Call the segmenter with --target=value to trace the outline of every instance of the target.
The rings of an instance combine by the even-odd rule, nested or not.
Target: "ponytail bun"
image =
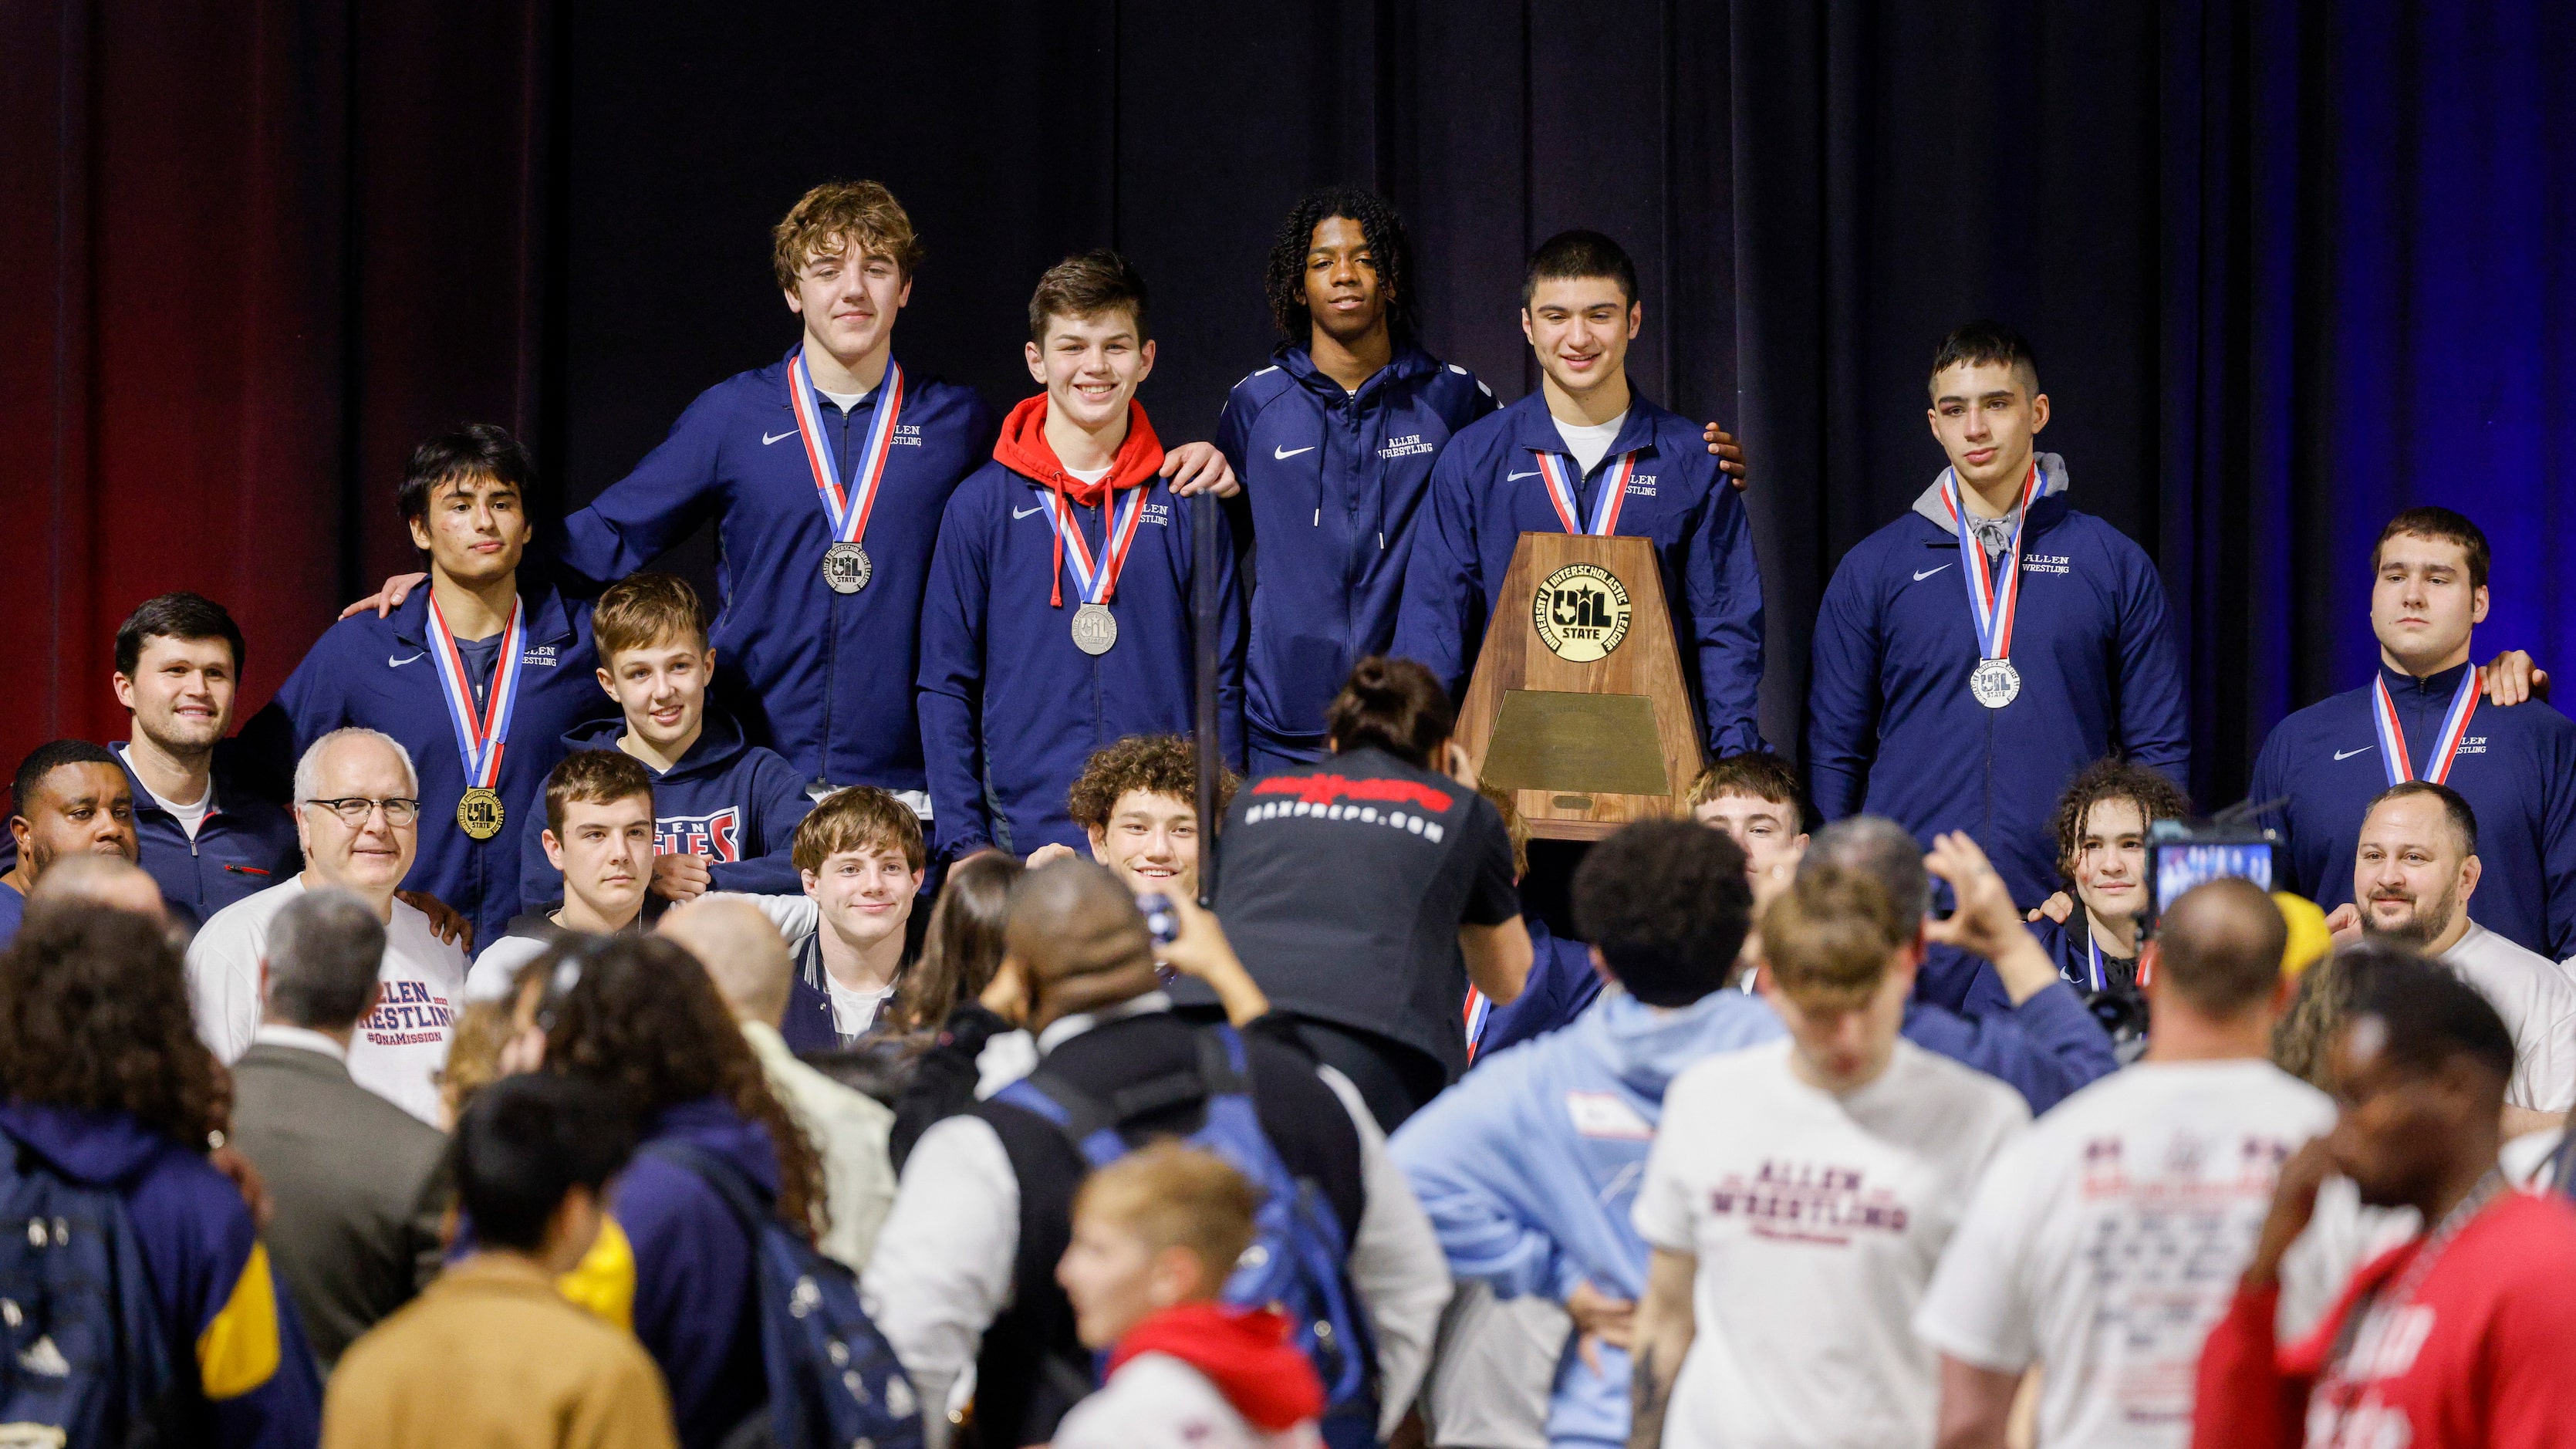
[[[1359,661],[1328,711],[1328,729],[1337,752],[1347,753],[1360,748],[1377,748],[1418,768],[1435,769],[1433,754],[1455,731],[1455,710],[1447,694],[1426,666],[1409,659],[1374,656]]]

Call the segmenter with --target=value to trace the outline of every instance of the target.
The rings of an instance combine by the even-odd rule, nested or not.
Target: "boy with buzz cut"
[[[1756,712],[1763,646],[1761,587],[1746,512],[1699,428],[1641,395],[1625,373],[1625,356],[1645,317],[1634,264],[1614,239],[1579,229],[1553,236],[1532,254],[1524,284],[1520,322],[1542,373],[1540,389],[1459,431],[1432,468],[1426,518],[1412,544],[1391,652],[1425,663],[1457,699],[1462,697],[1521,535],[1530,532],[1632,536],[1650,539],[1704,747],[1712,754],[1761,748]]]
[[[1045,391],[1012,409],[990,462],[960,484],[943,518],[922,619],[918,704],[941,856],[950,860],[990,845],[1024,855],[1044,845],[1088,843],[1067,809],[1069,791],[1092,752],[1126,735],[1189,732],[1194,721],[1193,510],[1215,509],[1218,689],[1224,756],[1238,770],[1242,762],[1242,616],[1231,542],[1216,498],[1178,496],[1158,474],[1165,454],[1134,393],[1154,364],[1144,280],[1118,253],[1097,250],[1067,259],[1046,271],[1030,300],[1026,366]]]
[[[1084,1346],[1107,1355],[1105,1384],[1063,1417],[1051,1442],[1065,1449],[1317,1449],[1324,1388],[1309,1360],[1288,1341],[1289,1321],[1275,1308],[1239,1308],[1218,1299],[1236,1263],[1253,1244],[1261,1195],[1251,1182],[1222,1158],[1166,1138],[1090,1174],[1075,1197],[1069,1244],[1056,1269]]]
[[[563,737],[566,750],[615,750],[636,760],[649,772],[654,811],[650,890],[666,902],[684,902],[711,890],[756,894],[794,894],[799,882],[788,852],[795,830],[812,806],[802,773],[777,752],[749,742],[734,718],[707,698],[716,660],[699,596],[685,580],[669,574],[639,572],[602,593],[592,615],[598,685],[619,707],[621,718],[591,722]],[[525,831],[521,897],[532,905],[563,898],[563,876],[543,842],[549,822],[531,816]]]
[[[484,947],[468,975],[464,994],[468,1001],[497,1001],[510,993],[520,968],[570,933],[612,935],[642,930],[653,861],[656,801],[653,779],[644,764],[616,750],[591,748],[568,753],[547,777],[538,843],[555,877],[560,901],[513,918],[505,933]]]

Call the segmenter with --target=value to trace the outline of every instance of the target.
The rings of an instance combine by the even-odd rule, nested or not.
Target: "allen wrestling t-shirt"
[[[1455,1076],[1467,1064],[1459,1019],[1468,983],[1456,933],[1462,924],[1494,926],[1519,915],[1508,835],[1493,803],[1442,774],[1413,767],[1378,749],[1360,749],[1254,781],[1237,794],[1227,815],[1215,909],[1235,950],[1277,1009],[1390,1038],[1427,1053]],[[1197,1004],[1214,1000],[1196,982],[1180,982],[1174,999]]]

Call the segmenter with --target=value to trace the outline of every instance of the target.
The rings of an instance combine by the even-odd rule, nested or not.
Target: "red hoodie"
[[[2568,1449],[2576,1439],[2576,1292],[2576,1212],[2555,1199],[2511,1192],[2471,1218],[2424,1278],[2402,1317],[2376,1345],[2357,1345],[2345,1361],[2330,1363],[2342,1326],[2363,1293],[2393,1282],[2423,1245],[2420,1236],[2362,1267],[2311,1337],[2279,1347],[2273,1335],[2279,1288],[2240,1289],[2232,1308],[2207,1338],[2199,1368],[2193,1437],[2194,1449],[2373,1449],[2388,1444],[2420,1449]]]
[[[1185,1362],[1205,1376],[1247,1422],[1263,1432],[1277,1434],[1320,1416],[1324,1406],[1323,1384],[1306,1357],[1288,1342],[1289,1320],[1274,1309],[1251,1310],[1210,1301],[1180,1304],[1140,1321],[1116,1346],[1109,1364],[1110,1375],[1137,1355],[1157,1351]]]
[[[1140,404],[1130,399],[1128,433],[1113,459],[1110,473],[1098,482],[1084,482],[1067,472],[1044,434],[1049,399],[1043,394],[1025,399],[1006,416],[992,456],[1005,467],[1053,491],[1061,499],[1083,507],[1098,507],[1119,490],[1151,485],[1164,460],[1164,451]],[[1051,605],[1061,606],[1062,537],[1057,535]],[[1109,597],[1114,597],[1115,580],[1112,576]]]

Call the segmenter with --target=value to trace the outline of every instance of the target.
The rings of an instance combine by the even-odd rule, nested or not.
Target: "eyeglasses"
[[[363,828],[377,808],[382,807],[388,825],[399,828],[415,824],[420,814],[421,802],[415,798],[394,797],[381,799],[362,797],[344,797],[332,799],[309,799],[300,803],[329,809],[346,825],[354,829]]]

